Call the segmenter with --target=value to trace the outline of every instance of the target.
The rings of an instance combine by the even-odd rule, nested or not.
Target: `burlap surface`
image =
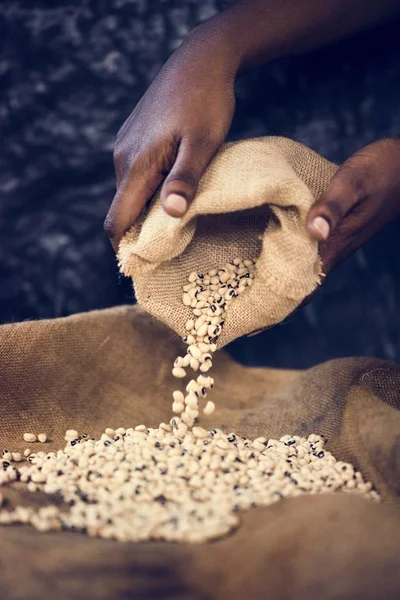
[[[148,313],[156,317],[181,335],[185,335],[185,323],[191,314],[190,310],[182,305],[182,285],[186,283],[188,274],[193,271],[206,272],[236,258],[258,258],[255,284],[233,304],[229,311],[222,334],[218,341],[219,348],[238,337],[280,322],[289,314],[313,291],[320,281],[321,269],[317,245],[306,232],[305,223],[309,208],[327,186],[336,169],[334,165],[299,143],[280,137],[266,137],[226,144],[212,162],[201,181],[196,196],[187,213],[181,220],[170,217],[163,210],[159,196],[155,198],[148,213],[140,218],[122,240],[119,250],[120,271],[133,278],[137,300]]]
[[[329,437],[328,447],[340,459],[352,461],[376,485],[384,500],[380,505],[344,494],[295,498],[244,514],[242,527],[228,538],[206,545],[196,546],[159,543],[125,544],[94,539],[71,533],[40,534],[25,526],[0,528],[0,600],[57,599],[216,599],[220,600],[353,599],[392,599],[400,597],[400,512],[399,508],[400,480],[400,367],[374,359],[344,359],[330,362],[302,372],[243,368],[221,352],[215,356],[215,397],[218,409],[213,419],[204,420],[207,425],[215,424],[247,436],[322,433]],[[21,439],[24,431],[47,431],[52,441],[46,449],[61,447],[65,428],[70,427],[98,435],[105,426],[128,426],[143,422],[154,426],[170,417],[170,392],[177,386],[170,374],[171,362],[181,349],[181,340],[134,306],[78,315],[64,319],[8,325],[0,327],[0,447],[16,450],[27,446]],[[32,503],[32,494],[9,493],[12,503],[19,497]]]

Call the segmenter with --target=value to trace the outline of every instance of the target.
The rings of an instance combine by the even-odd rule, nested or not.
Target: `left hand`
[[[320,253],[325,273],[329,272],[334,266],[360,247],[384,226],[400,214],[400,140],[389,138],[376,141],[361,149],[341,165],[332,179],[328,188],[311,208],[307,220],[307,227],[312,237],[320,241]]]

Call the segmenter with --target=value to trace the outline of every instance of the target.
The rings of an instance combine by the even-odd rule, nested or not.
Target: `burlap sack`
[[[245,513],[242,526],[236,533],[218,542],[197,546],[159,543],[127,544],[88,538],[77,533],[40,534],[27,527],[0,527],[0,600],[163,600],[397,600],[400,596],[400,367],[383,361],[364,358],[332,361],[303,372],[245,368],[231,361],[222,351],[215,355],[215,397],[218,411],[203,424],[220,426],[246,436],[322,433],[328,437],[328,448],[340,459],[352,461],[375,485],[384,499],[380,505],[346,494],[299,497]],[[165,328],[134,307],[107,310],[50,321],[28,322],[0,327],[0,448],[24,449],[23,431],[47,431],[52,441],[46,449],[61,447],[66,426],[99,435],[105,426],[126,426],[144,422],[151,426],[167,419],[170,413],[170,395],[176,384],[170,369],[174,357],[182,351],[183,344]],[[7,491],[10,501],[47,502],[49,497]]]
[[[223,332],[218,342],[219,348],[238,337],[280,322],[298,306],[318,285],[321,275],[317,243],[311,239],[305,228],[306,216],[312,204],[327,186],[337,167],[303,145],[281,137],[269,137],[242,141],[225,145],[213,161],[201,181],[198,192],[185,217],[179,220],[168,216],[161,206],[160,198],[156,197],[147,215],[143,215],[121,241],[118,255],[121,272],[133,278],[136,297],[143,309],[166,324],[181,336],[186,334],[184,325],[191,313],[182,304],[182,287],[191,271],[203,272],[222,265],[236,257],[245,258],[258,257],[256,278],[253,286],[234,302],[229,312]]]

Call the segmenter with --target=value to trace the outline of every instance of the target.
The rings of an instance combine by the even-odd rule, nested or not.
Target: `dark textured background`
[[[130,302],[132,298],[129,282],[119,279],[114,256],[101,228],[114,192],[112,151],[115,134],[170,53],[192,27],[229,3],[213,1],[121,0],[32,1],[2,0],[0,7],[2,49],[0,59],[0,116],[2,143],[0,161],[0,318],[2,322],[67,315],[76,312]],[[269,134],[285,135],[303,142],[337,163],[365,144],[380,137],[400,135],[400,39],[398,22],[311,54],[276,63],[254,71],[238,85],[238,107],[230,137],[235,138]],[[400,314],[396,311],[400,292],[398,250],[399,223],[393,224],[332,274],[313,303],[276,328],[260,336],[234,343],[232,350],[238,358],[255,363],[299,368],[337,356],[371,355],[400,361]]]

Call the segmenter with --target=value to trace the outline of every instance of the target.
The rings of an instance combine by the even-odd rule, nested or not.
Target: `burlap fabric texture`
[[[192,311],[182,305],[182,285],[186,283],[188,274],[193,271],[205,272],[236,258],[257,258],[256,276],[253,287],[235,301],[230,309],[223,332],[217,343],[220,347],[241,336],[273,325],[281,321],[296,308],[317,286],[321,277],[321,266],[316,242],[311,239],[305,228],[306,217],[310,207],[329,183],[336,169],[334,165],[299,143],[280,137],[267,137],[226,144],[212,162],[202,179],[197,194],[186,215],[181,219],[172,218],[164,212],[159,196],[155,198],[148,212],[141,217],[122,240],[119,250],[119,262],[122,273],[133,278],[137,300],[143,309],[166,324],[181,336],[185,335],[185,324]]]
[[[394,600],[400,598],[400,368],[393,364],[369,358],[335,360],[302,372],[246,368],[231,361],[224,352],[217,352],[215,359],[215,391],[218,412],[202,422],[207,426],[215,425],[251,437],[319,432],[328,436],[328,448],[340,459],[351,461],[374,483],[383,498],[380,505],[346,494],[299,497],[243,514],[243,526],[234,534],[217,542],[196,546],[160,543],[126,544],[90,538],[77,533],[37,533],[26,526],[0,527],[0,600],[150,600]],[[63,447],[63,431],[69,426],[98,436],[105,426],[128,426],[144,422],[151,427],[170,418],[171,392],[177,386],[171,375],[171,362],[182,350],[182,342],[136,307],[126,307],[48,321],[19,323],[0,327],[0,448],[24,449],[23,431],[47,431],[52,441],[46,445],[47,450]],[[11,502],[48,503],[49,497],[7,490]]]

